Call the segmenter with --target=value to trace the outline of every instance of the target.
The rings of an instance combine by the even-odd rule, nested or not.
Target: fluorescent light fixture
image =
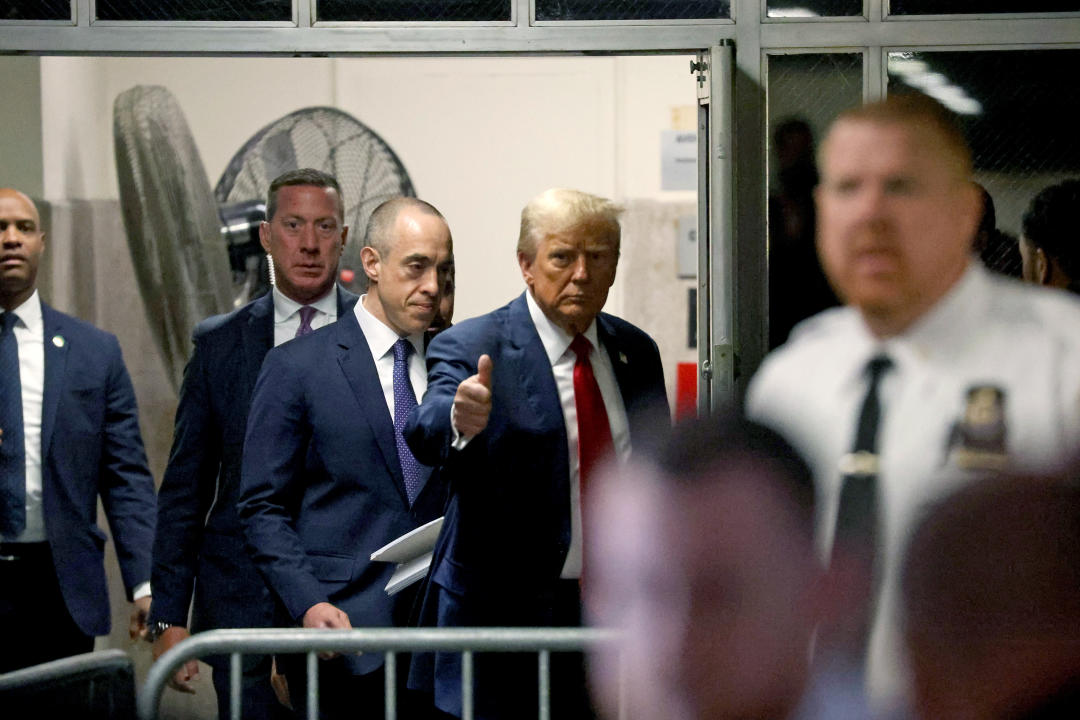
[[[969,99],[967,93],[961,88],[955,85],[948,85],[931,88],[927,93],[929,95],[944,103],[949,101],[958,100],[964,100]]]
[[[907,76],[903,79],[906,83],[915,87],[920,88],[929,93],[931,88],[942,87],[950,84],[948,78],[940,73],[932,72],[928,73],[924,72]]]
[[[929,70],[929,66],[925,61],[914,59],[913,57],[896,54],[890,54],[888,60],[888,71],[893,74],[899,75],[906,78],[913,75],[926,74]]]
[[[819,17],[818,13],[810,9],[799,7],[781,8],[769,9],[767,13],[767,17],[792,18],[804,18]]]
[[[927,93],[938,100],[949,109],[959,114],[973,115],[982,114],[982,105],[976,100],[966,95],[962,89],[955,86],[928,89]]]

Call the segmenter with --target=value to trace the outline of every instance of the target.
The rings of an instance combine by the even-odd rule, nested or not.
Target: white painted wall
[[[375,128],[400,155],[420,195],[444,212],[454,233],[458,281],[457,312],[461,318],[480,314],[520,294],[522,284],[514,253],[521,207],[531,198],[551,186],[575,187],[610,197],[615,190],[613,58],[480,59],[381,59],[337,63],[339,106]]]
[[[117,198],[112,136],[112,104],[117,94],[136,84],[162,84],[170,89],[183,109],[213,186],[233,154],[263,125],[302,106],[329,104],[350,112],[385,138],[403,161],[420,195],[444,211],[454,232],[459,271],[458,317],[480,314],[518,294],[522,286],[514,257],[519,211],[528,199],[550,186],[572,186],[621,200],[636,198],[693,200],[693,193],[665,193],[660,190],[659,132],[670,128],[673,106],[693,105],[695,91],[687,57],[377,58],[339,59],[193,58],[82,58],[54,57],[42,58],[42,135],[45,197],[53,200]],[[613,291],[608,310],[618,313],[623,308],[621,282]]]
[[[112,58],[42,57],[43,150],[45,157],[45,192],[47,199],[116,199],[118,195],[112,134],[113,102],[119,93],[137,84],[164,85],[172,92],[183,109],[213,187],[232,155],[263,125],[287,113],[308,105],[331,104],[334,99],[331,59],[214,58]]]

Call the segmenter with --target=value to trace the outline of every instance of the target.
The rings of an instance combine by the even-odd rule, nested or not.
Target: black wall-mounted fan
[[[306,167],[321,170],[336,177],[342,188],[346,224],[350,229],[350,238],[341,260],[341,284],[356,292],[363,292],[368,285],[360,263],[360,251],[369,216],[378,205],[391,197],[415,195],[413,185],[401,161],[385,141],[372,130],[350,115],[331,107],[312,107],[295,111],[263,127],[233,157],[214,190],[217,201],[226,206],[250,207],[252,203],[265,204],[266,189],[274,178],[289,170]],[[259,277],[265,277],[265,258]]]

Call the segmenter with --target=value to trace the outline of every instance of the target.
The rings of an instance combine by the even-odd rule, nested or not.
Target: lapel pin
[[[65,344],[65,338],[61,335],[56,335],[51,339],[54,346],[58,348],[62,348]]]
[[[620,362],[624,364],[628,364],[628,359],[625,353],[621,352],[619,352],[619,358]]]

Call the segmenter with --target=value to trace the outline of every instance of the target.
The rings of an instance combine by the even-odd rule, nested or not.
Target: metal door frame
[[[731,0],[731,19],[676,21],[536,22],[534,0],[512,0],[510,21],[476,22],[327,23],[315,18],[315,0],[292,0],[292,20],[272,23],[144,22],[93,22],[95,0],[74,0],[71,19],[60,21],[0,21],[0,54],[182,56],[312,56],[316,57],[616,54],[700,54],[730,73],[725,81],[710,73],[710,98],[727,97],[731,103],[708,102],[706,113],[707,135],[699,135],[724,157],[709,153],[701,171],[711,173],[707,194],[699,194],[699,216],[709,229],[698,270],[706,285],[699,284],[699,407],[713,409],[737,401],[767,348],[767,157],[765,95],[769,54],[791,52],[862,52],[864,57],[864,99],[875,99],[885,92],[885,55],[891,49],[1022,49],[1080,48],[1080,13],[890,16],[888,0],[864,0],[862,16],[839,18],[769,18],[766,0]]]

